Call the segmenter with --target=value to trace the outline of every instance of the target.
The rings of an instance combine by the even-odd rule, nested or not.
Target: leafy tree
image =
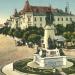
[[[31,32],[27,31],[25,33],[24,31],[23,38],[25,38],[27,40],[29,35],[31,34],[29,33]]]
[[[24,30],[23,39],[24,37],[27,41],[28,39],[28,37],[32,34],[34,34],[42,36],[44,35],[44,29],[42,27],[38,28],[35,26],[32,27],[32,26],[29,27]]]
[[[21,30],[18,26],[15,30],[14,28],[12,29],[12,28],[10,28],[10,27],[6,26],[0,29],[0,33],[6,34],[6,35],[9,35],[14,37],[14,36],[20,38],[24,39],[28,41],[28,40],[34,40],[33,42],[37,42],[37,40],[38,40],[41,38],[40,36],[43,36],[44,35],[44,29],[42,27],[39,27],[39,28],[35,26],[29,26],[29,27],[23,30]],[[32,34],[35,34],[35,35],[33,35],[33,37],[31,37],[32,36]],[[34,38],[34,39],[31,39],[31,38]],[[28,38],[30,38],[28,39]],[[36,39],[38,39],[36,40]],[[35,40],[34,39],[35,39]]]
[[[22,38],[23,34],[22,36],[22,30],[20,28],[16,28],[18,29],[15,29],[14,34],[14,36],[19,37],[17,38]]]
[[[44,29],[41,27],[38,28],[38,33],[39,35],[44,36]]]
[[[75,39],[75,32],[72,33],[72,38]]]
[[[4,26],[6,27],[2,28],[2,33],[6,35],[9,33],[10,29],[10,27]]]
[[[63,25],[59,24],[57,26],[56,24],[57,35],[62,35],[65,31],[65,27]]]
[[[66,28],[66,32],[74,32],[75,30],[75,22],[72,22],[72,24],[67,24]]]
[[[71,38],[72,34],[70,32],[66,32],[62,35],[66,38],[67,41],[71,41],[72,37]]]
[[[39,42],[41,38],[41,36],[36,34],[32,34],[28,37],[28,41],[35,43],[39,43]]]

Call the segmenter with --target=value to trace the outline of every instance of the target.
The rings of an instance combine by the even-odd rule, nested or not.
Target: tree
[[[16,28],[14,32],[14,36],[19,37],[17,38],[22,38],[23,34],[22,36],[22,30],[20,28]]]
[[[67,41],[71,42],[72,36],[71,38],[72,34],[70,32],[66,32],[62,35],[66,38]]]
[[[72,24],[67,24],[66,28],[66,32],[74,32],[75,30],[75,22],[72,22]]]
[[[32,34],[28,37],[28,41],[35,43],[39,43],[41,38],[41,36],[36,34]]]
[[[38,35],[44,36],[44,29],[41,27],[39,27],[38,30]]]
[[[65,31],[65,27],[63,25],[59,24],[57,26],[56,24],[57,35],[62,35]]]
[[[4,26],[6,27],[2,28],[2,33],[6,35],[8,35],[9,31],[10,31],[10,27]]]
[[[75,39],[75,32],[73,32],[72,35],[73,39]]]
[[[23,39],[24,37],[27,41],[28,39],[28,35],[29,37],[30,33],[29,31],[25,31],[23,34]]]
[[[37,28],[36,26],[31,27],[33,26],[30,26],[24,30],[23,39],[24,37],[27,41],[28,39],[28,37],[33,34],[39,35],[42,36],[44,35],[44,29],[41,27]]]

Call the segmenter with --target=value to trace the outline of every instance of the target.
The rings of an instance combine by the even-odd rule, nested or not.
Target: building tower
[[[67,1],[65,9],[65,13],[69,13],[69,3]]]
[[[32,11],[29,1],[27,0],[25,3],[24,9],[23,7],[24,12],[32,12]]]

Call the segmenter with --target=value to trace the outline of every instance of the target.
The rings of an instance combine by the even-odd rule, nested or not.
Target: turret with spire
[[[23,11],[28,12],[32,12],[32,10],[28,0],[25,2],[25,5],[23,9]]]
[[[69,3],[67,1],[65,9],[65,13],[69,13]]]
[[[17,9],[15,9],[14,12],[14,17],[19,17],[19,15],[17,11]]]

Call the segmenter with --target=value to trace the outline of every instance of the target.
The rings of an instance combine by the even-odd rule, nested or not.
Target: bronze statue
[[[51,8],[50,6],[50,11],[46,12],[46,25],[50,25],[53,24],[54,18],[54,16],[52,12]]]

